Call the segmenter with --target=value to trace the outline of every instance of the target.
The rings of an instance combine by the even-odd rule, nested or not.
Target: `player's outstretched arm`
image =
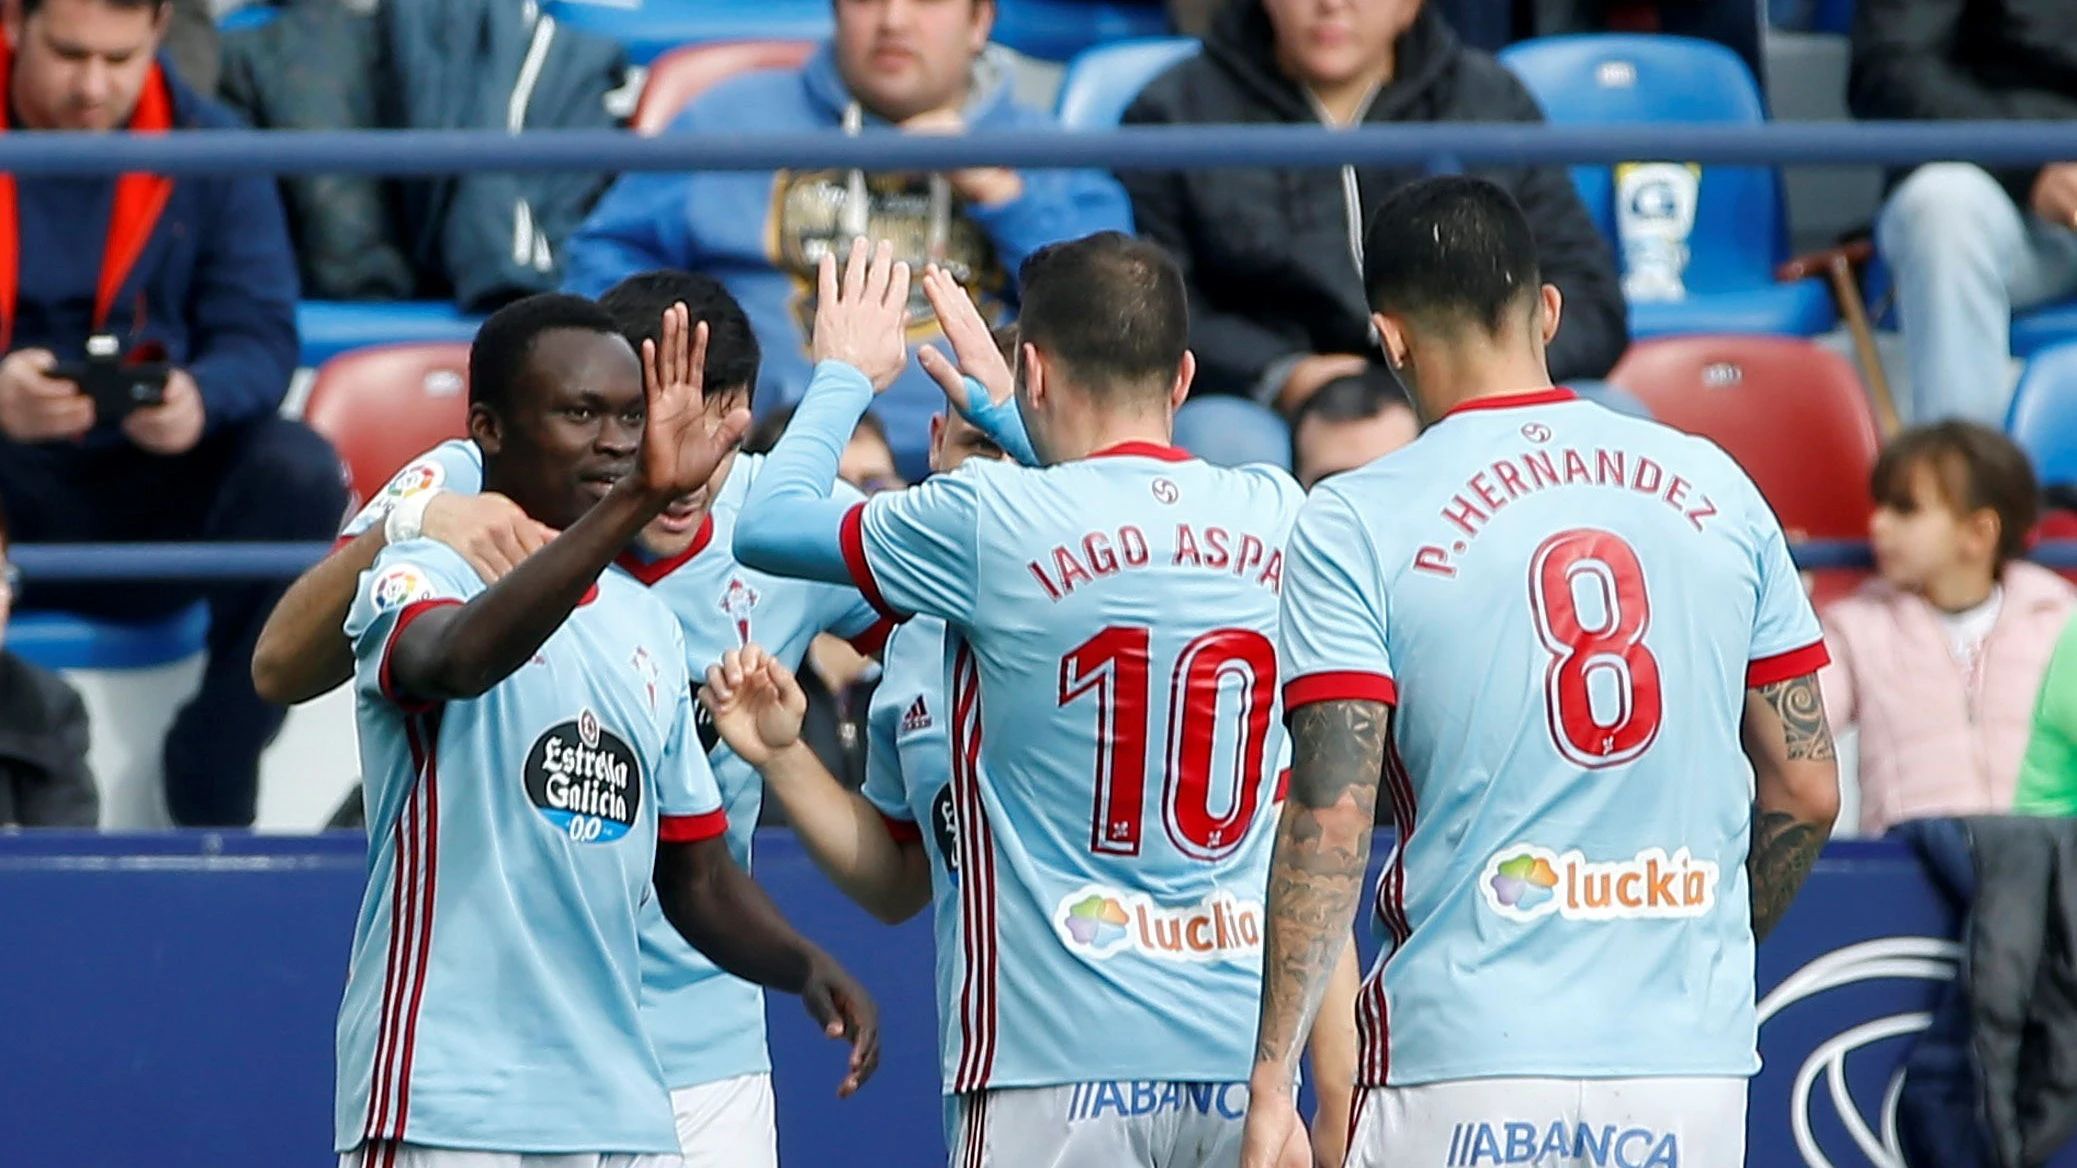
[[[1280,819],[1268,884],[1268,919],[1257,1049],[1242,1161],[1244,1168],[1302,1168],[1311,1162],[1293,1098],[1299,1050],[1316,1017],[1331,974],[1349,938],[1368,861],[1378,787],[1390,734],[1391,707],[1380,701],[1344,699],[1308,703],[1290,714],[1292,765],[1289,795]]]
[[[856,903],[887,924],[897,924],[919,913],[931,900],[929,862],[920,842],[895,840],[878,809],[857,793],[845,790],[799,737],[807,701],[791,671],[753,644],[731,652],[709,669],[699,698],[714,717],[716,728],[733,751],[763,774],[767,792],[779,800],[796,833],[826,877]]]
[[[635,472],[617,482],[591,511],[465,605],[439,607],[400,627],[387,657],[391,689],[400,697],[438,702],[479,696],[524,664],[561,624],[615,556],[673,499],[706,483],[748,424],[748,411],[738,409],[716,428],[708,425],[701,391],[707,331],[704,323],[692,327],[682,302],[665,313],[662,344],[644,342],[645,430]]]
[[[838,1091],[847,1097],[871,1076],[878,1064],[877,1007],[861,986],[832,958],[796,932],[758,884],[733,859],[722,836],[694,842],[658,844],[654,881],[663,914],[685,941],[730,974],[759,985],[800,996],[806,1008],[830,1037],[847,1039],[852,1046],[848,1072]]]
[[[750,489],[737,524],[733,548],[737,560],[759,571],[838,584],[849,584],[853,578],[843,553],[842,526],[852,506],[830,498],[843,452],[874,394],[890,385],[907,364],[908,265],[894,261],[892,245],[884,241],[875,249],[856,239],[840,280],[834,255],[823,258],[812,346],[816,364],[809,388]]]
[[[251,669],[256,689],[263,699],[285,705],[299,704],[322,695],[353,677],[354,659],[351,642],[341,633],[361,573],[370,569],[388,540],[387,523],[374,523],[301,575],[277,603],[258,639]],[[515,503],[498,494],[467,495],[442,490],[424,498],[420,533],[454,548],[487,583],[494,583],[555,534],[530,518]]]
[[[927,266],[921,283],[940,327],[954,353],[950,359],[932,345],[918,349],[918,362],[946,394],[948,404],[1020,465],[1040,466],[1014,398],[1014,376],[1010,360],[1005,357],[973,300],[948,271],[934,264]]]
[[[1344,946],[1331,974],[1308,1039],[1308,1057],[1318,1107],[1310,1130],[1314,1161],[1321,1168],[1338,1168],[1345,1161],[1353,1101],[1357,1046],[1355,1007],[1361,980],[1356,948],[1353,941]]]
[[[1751,923],[1756,940],[1764,939],[1777,925],[1804,882],[1830,834],[1839,812],[1838,776],[1835,750],[1816,674],[1808,675],[1748,690],[1742,724],[1742,744],[1755,772],[1755,794],[1747,868],[1751,900]]]

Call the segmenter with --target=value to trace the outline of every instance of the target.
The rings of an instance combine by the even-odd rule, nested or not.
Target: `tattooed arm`
[[[1756,941],[1765,938],[1780,920],[1803,883],[1831,831],[1840,808],[1835,751],[1816,675],[1811,674],[1747,691],[1742,730],[1743,747],[1754,768],[1756,783],[1747,868],[1751,899],[1751,922]]]
[[[1290,1091],[1297,1072],[1297,1061],[1342,948],[1348,943],[1367,865],[1374,820],[1373,811],[1390,731],[1390,707],[1378,701],[1332,700],[1301,706],[1291,716],[1293,755],[1289,796],[1280,820],[1269,879],[1263,986],[1255,1072],[1259,1090]]]

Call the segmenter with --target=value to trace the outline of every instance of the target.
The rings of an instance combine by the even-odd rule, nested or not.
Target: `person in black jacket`
[[[79,694],[58,676],[6,651],[0,651],[0,827],[94,827],[98,818],[98,792],[87,762],[89,739],[88,715]],[[0,510],[0,644],[4,638],[18,572],[6,561],[7,527],[5,512]]]
[[[2013,387],[2009,333],[2012,312],[2077,294],[2077,160],[1988,171],[1967,163],[1938,162],[1918,168],[1893,191],[1877,220],[1876,245],[1894,273],[1897,318],[1904,344],[1910,389],[1897,402],[1907,424],[1928,424],[1954,418],[2002,428]],[[1853,25],[1849,104],[1856,118],[1923,120],[2077,120],[2077,5],[2067,0],[1860,0]]]
[[[1364,166],[1329,170],[1270,169],[1122,173],[1141,234],[1163,244],[1183,268],[1191,293],[1191,347],[1199,364],[1192,400],[1177,417],[1177,443],[1215,462],[1285,461],[1289,436],[1280,420],[1243,404],[1249,399],[1287,415],[1326,382],[1361,370],[1375,353],[1361,278],[1361,239],[1369,214],[1391,193],[1422,175],[1413,168]],[[1464,47],[1442,17],[1415,0],[1381,0],[1326,9],[1307,0],[1230,0],[1205,37],[1201,55],[1176,65],[1149,84],[1123,115],[1126,124],[1286,123],[1344,125],[1389,123],[1539,121],[1542,112],[1524,86],[1490,55]],[[1564,295],[1563,323],[1549,352],[1552,376],[1562,382],[1604,378],[1628,345],[1626,315],[1613,252],[1594,227],[1562,166],[1500,168],[1480,172],[1512,193],[1536,229],[1542,270]]]

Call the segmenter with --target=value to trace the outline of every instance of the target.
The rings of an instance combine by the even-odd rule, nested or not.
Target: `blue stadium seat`
[[[280,14],[281,8],[264,0],[247,0],[247,2],[225,13],[218,22],[219,33],[232,33],[261,27],[275,19]]]
[[[2031,456],[2041,482],[2077,484],[2077,341],[2066,341],[2042,349],[2029,358],[2015,393],[2006,424],[2010,436]]]
[[[1788,230],[1779,179],[1774,169],[1755,167],[1710,167],[1702,172],[1684,279],[1688,296],[1680,301],[1635,303],[1631,307],[1631,329],[1636,337],[1704,333],[1764,333],[1805,336],[1826,332],[1837,320],[1833,302],[1822,280],[1776,283],[1773,269],[1788,256]],[[1523,80],[1554,123],[1661,122],[1759,124],[1766,120],[1760,95],[1748,68],[1736,54],[1716,43],[1672,36],[1612,34],[1551,37],[1515,43],[1499,55]],[[1574,184],[1605,238],[1616,241],[1614,175],[1608,166],[1573,167]]]
[[[2015,314],[2011,330],[2011,350],[2015,357],[2028,358],[2046,347],[2077,339],[2077,299]]]
[[[472,340],[482,318],[462,314],[452,303],[429,301],[382,302],[305,301],[298,305],[297,320],[301,343],[301,365],[314,368],[342,352],[368,346],[385,344]]]
[[[199,602],[158,621],[122,622],[86,618],[58,612],[28,612],[15,614],[6,627],[6,647],[25,659],[49,669],[115,670],[147,668],[175,663],[203,650],[209,623],[207,605]]]
[[[1197,54],[1201,44],[1193,37],[1160,37],[1098,46],[1084,50],[1073,58],[1064,74],[1056,105],[1056,117],[1065,128],[1076,130],[1095,130],[1116,127],[1125,110],[1149,82],[1177,62]]]
[[[567,26],[609,36],[624,44],[635,63],[646,64],[668,49],[681,45],[726,40],[825,39],[831,34],[831,0],[552,0],[546,10]],[[1159,3],[1130,0],[1000,0],[992,40],[1033,57],[1063,62],[1089,46],[1116,39],[1162,35],[1169,30],[1165,10]]]

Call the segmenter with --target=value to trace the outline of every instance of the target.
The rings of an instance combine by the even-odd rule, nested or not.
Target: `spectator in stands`
[[[1326,382],[1361,370],[1375,349],[1361,277],[1361,238],[1366,219],[1390,193],[1421,175],[1415,168],[1350,166],[1335,170],[1254,169],[1181,172],[1121,172],[1141,232],[1163,244],[1182,266],[1191,291],[1192,347],[1199,364],[1192,397],[1177,417],[1177,442],[1216,462],[1284,461],[1289,435],[1277,415],[1288,417]],[[1541,120],[1540,109],[1523,85],[1491,56],[1463,46],[1442,18],[1419,0],[1230,0],[1206,36],[1202,53],[1157,77],[1123,115],[1129,124],[1284,123],[1345,127],[1366,124]],[[1562,382],[1604,378],[1627,346],[1626,314],[1613,253],[1588,216],[1562,166],[1500,168],[1487,174],[1515,194],[1537,233],[1544,277],[1564,294],[1563,323],[1550,349],[1551,376]]]
[[[1302,486],[1308,490],[1328,476],[1360,467],[1412,442],[1419,432],[1419,423],[1405,390],[1388,370],[1371,365],[1361,372],[1341,377],[1327,383],[1298,407],[1291,420],[1291,469]]]
[[[990,319],[1012,315],[1017,297],[1015,276],[1025,256],[1045,244],[1131,225],[1129,207],[1115,183],[1101,172],[979,168],[938,175],[871,174],[841,170],[765,173],[629,174],[611,188],[567,249],[567,288],[592,295],[631,272],[664,266],[700,271],[722,278],[750,314],[766,356],[758,402],[766,409],[799,399],[811,371],[808,349],[820,257],[862,235],[895,239],[916,271],[933,258],[976,293]],[[729,80],[696,99],[672,122],[672,131],[750,134],[842,127],[847,133],[950,133],[1051,128],[1051,118],[1013,102],[1006,53],[988,46],[996,0],[834,0],[835,35],[799,73],[761,72]],[[876,404],[904,474],[916,479],[927,471],[927,424],[942,398],[931,379],[914,366]],[[917,281],[912,342],[928,339],[937,332]]]
[[[98,794],[88,763],[89,717],[79,694],[59,676],[0,649],[0,828],[53,826],[90,828],[97,824]],[[19,573],[6,559],[8,537],[6,514],[0,509],[0,644],[2,644]]]
[[[1988,171],[1968,163],[1936,162],[1915,169],[1891,192],[1876,224],[1876,243],[1894,275],[1896,312],[1905,352],[1909,390],[1898,403],[1907,423],[1959,418],[2001,428],[2013,388],[2009,337],[2012,313],[2071,295],[2077,284],[2077,160]],[[2066,0],[1859,0],[1853,24],[1849,104],[1855,117],[1875,119],[1956,120],[1973,119],[2077,120],[2077,6]]]
[[[2030,736],[2022,762],[2013,808],[2017,814],[2063,817],[2077,816],[2077,617],[2067,622],[2052,654],[2037,697]]]
[[[857,652],[849,643],[824,632],[812,640],[797,678],[809,702],[801,734],[826,769],[849,789],[861,788],[866,776],[866,722],[872,694],[881,676],[878,662]],[[864,414],[839,460],[839,478],[866,495],[907,486],[896,469],[893,454],[880,420]],[[791,419],[794,409],[789,404],[767,414],[745,438],[744,452],[763,455],[771,450]],[[777,799],[765,799],[759,823],[768,826],[784,824],[784,809]],[[931,433],[935,436],[939,424],[933,419]]]
[[[0,351],[0,490],[22,542],[174,540],[325,540],[336,529],[347,498],[339,459],[313,431],[277,416],[297,359],[295,267],[274,182],[266,175],[170,178],[130,176],[0,178],[16,214],[0,244],[0,289]],[[216,129],[235,121],[159,65],[155,55],[169,15],[164,0],[19,0],[5,9],[7,129],[92,131]],[[210,590],[209,660],[200,689],[175,720],[163,750],[167,805],[176,824],[249,825],[255,812],[258,757],[284,717],[255,694],[248,670],[257,633],[281,588],[276,583],[243,582]],[[115,416],[58,370],[86,357],[90,336],[101,337],[129,359],[166,362],[163,402]],[[165,616],[192,601],[192,593],[162,583],[29,589],[23,603],[132,619]]]
[[[1834,733],[1859,726],[1860,825],[1864,834],[1878,835],[1900,821],[1921,817],[2005,813],[2011,809],[2032,710],[2054,640],[2072,613],[2073,588],[2053,573],[2020,559],[2038,511],[2035,480],[2025,454],[1999,432],[1970,423],[1951,421],[1905,431],[1885,446],[1872,475],[1872,492],[1878,504],[1869,529],[1878,575],[1853,596],[1829,606],[1823,618],[1832,660],[1819,677]]]

